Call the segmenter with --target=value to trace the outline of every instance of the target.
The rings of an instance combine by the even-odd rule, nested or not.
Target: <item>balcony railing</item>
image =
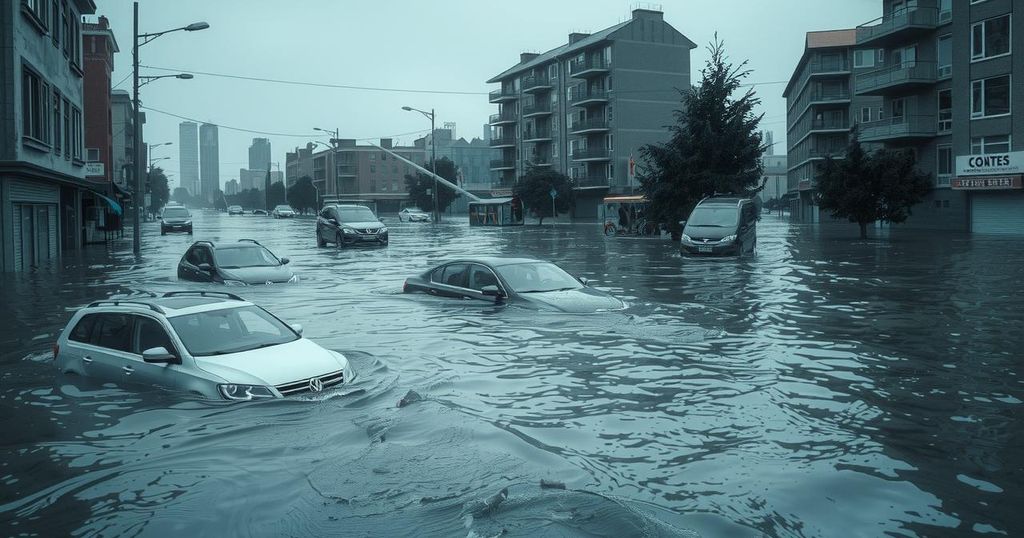
[[[491,138],[489,146],[493,147],[514,146],[516,142],[515,136],[503,136],[499,138]]]
[[[490,160],[490,169],[492,170],[515,169],[515,160],[500,159]]]
[[[840,130],[849,129],[851,126],[849,120],[843,116],[838,118],[825,118],[815,119],[811,121],[810,130],[812,131],[823,130]]]
[[[947,11],[939,13],[938,8],[915,7],[902,9],[893,13],[860,25],[856,29],[856,45],[863,45],[890,37],[895,38],[902,34],[914,31],[930,30],[934,29],[939,25],[940,21],[944,22],[951,19],[951,13]]]
[[[808,158],[825,158],[829,157],[836,158],[841,158],[845,155],[846,147],[826,147],[824,148],[811,148],[808,152]]]
[[[599,118],[591,118],[584,120],[573,122],[569,129],[571,133],[578,133],[604,131],[610,129],[610,124],[607,119],[598,117]]]
[[[490,115],[489,122],[492,125],[500,124],[505,123],[513,123],[517,121],[517,117],[515,113],[511,111],[505,111],[498,114],[494,114]]]
[[[570,106],[579,106],[590,103],[605,103],[608,99],[608,92],[604,90],[592,90],[576,87],[570,93]]]
[[[527,93],[550,90],[552,86],[550,81],[547,76],[529,76],[523,79],[522,84],[522,92]]]
[[[524,131],[522,137],[524,142],[533,142],[550,140],[552,137],[550,128],[538,128],[536,129],[529,129]]]
[[[877,94],[882,94],[892,91],[902,90],[909,86],[918,86],[932,84],[937,81],[937,66],[935,62],[907,61],[892,66],[856,75],[855,81],[855,93],[864,95]]]
[[[585,176],[587,177],[573,178],[574,188],[591,188],[608,187],[613,180],[604,176]]]
[[[937,130],[936,116],[926,115],[915,115],[894,117],[860,124],[859,129],[859,137],[862,142],[876,142],[899,139],[927,138],[936,136]]]
[[[582,77],[600,74],[607,72],[611,67],[610,62],[606,62],[603,58],[590,58],[583,61],[574,61],[570,63],[570,75],[574,77]]]
[[[594,160],[609,160],[611,156],[610,150],[603,148],[594,148],[590,149],[574,150],[571,155],[571,159],[575,161]]]
[[[522,106],[522,116],[527,117],[550,114],[551,112],[551,104],[546,102],[544,103],[535,103]]]
[[[504,89],[500,90],[496,90],[489,92],[489,103],[497,103],[509,101],[517,99],[517,95],[515,93],[512,89]]]
[[[346,165],[343,164],[336,167],[338,176],[343,177],[355,177],[357,174],[357,169],[356,165],[352,164]]]
[[[551,166],[553,162],[550,156],[544,155],[535,155],[527,160],[527,164],[530,165],[540,167],[546,167]]]

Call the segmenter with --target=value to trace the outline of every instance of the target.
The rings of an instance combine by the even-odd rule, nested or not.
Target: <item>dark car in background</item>
[[[243,239],[235,243],[214,244],[210,241],[197,241],[188,249],[179,262],[177,273],[179,279],[200,282],[210,282],[231,285],[250,285],[295,282],[299,279],[287,266],[290,260],[286,258],[278,258],[269,250],[254,240]]]
[[[362,245],[370,245],[387,246],[389,241],[388,229],[370,209],[364,206],[335,204],[324,207],[318,216],[316,227],[316,239],[318,247],[323,247],[328,243],[332,243],[339,247]]]
[[[588,286],[586,280],[571,275],[555,264],[547,261],[524,258],[477,257],[449,261],[435,267],[420,275],[408,278],[402,288],[405,293],[421,292],[436,296],[486,301],[501,304],[512,304],[536,309],[575,313],[621,310],[626,307],[622,301],[604,292]]]
[[[161,230],[161,235],[165,235],[169,232],[185,232],[189,234],[193,234],[193,226],[191,214],[187,208],[183,206],[166,206],[163,210],[160,216]]]
[[[753,200],[735,197],[709,197],[700,201],[691,213],[686,222],[681,237],[681,253],[691,255],[740,255],[754,251],[756,244],[756,225],[758,218],[758,210]]]

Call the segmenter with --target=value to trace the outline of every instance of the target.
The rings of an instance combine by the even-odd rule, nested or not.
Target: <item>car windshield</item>
[[[421,214],[425,212],[419,209],[406,209],[404,210],[408,213]]]
[[[273,255],[269,250],[256,244],[249,246],[216,249],[215,255],[218,267],[226,269],[250,267],[259,267],[276,266],[280,265],[280,260]]]
[[[690,226],[719,227],[732,227],[736,225],[739,212],[737,208],[733,206],[698,206],[691,214],[685,225]]]
[[[241,207],[236,205],[233,205],[228,208],[234,210],[241,209]]]
[[[277,211],[291,211],[291,207],[287,205],[279,205],[275,207],[276,212]]]
[[[299,339],[298,335],[288,326],[261,308],[254,306],[248,306],[209,311],[169,318],[170,323],[190,354],[194,356],[207,356],[228,354],[252,350],[287,343]]]
[[[583,287],[579,281],[559,267],[551,263],[543,262],[497,266],[497,271],[509,286],[517,293],[525,293],[544,292],[579,289]]]
[[[178,207],[174,208],[166,208],[163,212],[163,218],[185,218],[189,217],[189,213],[187,209],[182,207]]]
[[[376,216],[368,208],[362,207],[339,207],[338,210],[343,222],[368,222],[377,220]]]

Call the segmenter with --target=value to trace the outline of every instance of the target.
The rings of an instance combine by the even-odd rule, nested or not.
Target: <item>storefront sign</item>
[[[965,176],[988,175],[1019,174],[1024,173],[1024,151],[1008,153],[956,156],[956,175],[960,177]]]
[[[87,162],[84,167],[86,177],[94,177],[99,176],[101,177],[105,175],[104,162]]]
[[[954,178],[951,182],[952,189],[957,190],[995,190],[1018,189],[1022,188],[1022,175],[1012,175],[1010,176],[997,176],[970,178]]]

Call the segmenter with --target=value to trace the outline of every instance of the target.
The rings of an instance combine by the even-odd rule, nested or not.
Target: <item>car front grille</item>
[[[275,388],[284,396],[288,396],[305,392],[311,392],[310,383],[312,379],[319,379],[323,386],[323,390],[335,385],[340,384],[344,381],[343,376],[343,371],[338,371],[313,378],[308,378],[275,386]]]
[[[371,229],[367,228],[365,229],[355,229],[356,232],[360,234],[367,235],[374,235],[378,233],[380,229]]]

